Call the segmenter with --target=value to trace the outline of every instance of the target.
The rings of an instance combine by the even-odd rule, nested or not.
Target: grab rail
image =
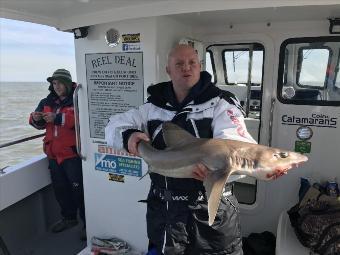
[[[272,144],[272,137],[273,127],[274,111],[276,101],[275,98],[272,98],[271,101],[270,112],[269,127],[269,131],[268,146],[271,146]]]
[[[79,118],[79,113],[78,96],[78,92],[80,88],[81,90],[82,84],[78,84],[76,88],[75,89],[73,96],[74,107],[75,121],[76,142],[76,146],[77,152],[81,159],[85,161],[86,159],[86,157],[82,154],[81,149],[80,131]]]
[[[43,133],[41,134],[32,136],[20,139],[10,142],[5,143],[0,145],[0,148],[2,148],[17,144],[31,140],[41,137],[45,136],[45,133]]]

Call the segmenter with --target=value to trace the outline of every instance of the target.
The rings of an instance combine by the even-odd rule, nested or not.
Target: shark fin
[[[162,125],[163,132],[163,136],[166,146],[169,147],[173,148],[186,144],[194,142],[197,138],[195,137],[191,134],[175,124],[171,122],[164,122]]]
[[[220,202],[223,190],[226,182],[229,176],[229,171],[225,171],[219,170],[220,171],[215,171],[211,173],[205,178],[204,183],[203,183],[206,190],[207,197],[208,201],[208,203],[209,227],[213,224]]]

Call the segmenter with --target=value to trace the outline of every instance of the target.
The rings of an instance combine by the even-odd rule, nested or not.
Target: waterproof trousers
[[[51,175],[52,183],[56,199],[61,209],[61,215],[66,219],[77,219],[77,213],[79,209],[79,215],[85,226],[85,219],[84,196],[83,187],[82,164],[81,159],[78,157],[67,159],[60,164],[59,165],[55,159],[49,159],[49,167]]]
[[[161,190],[152,185],[148,196],[147,219],[147,231],[151,246],[157,249],[157,254],[172,255],[242,255],[242,241],[239,218],[239,206],[237,200],[231,193],[231,186],[227,185],[223,194],[215,220],[211,227],[208,223],[208,209],[206,196],[201,193],[196,195],[191,192],[187,194],[179,193],[175,191]]]

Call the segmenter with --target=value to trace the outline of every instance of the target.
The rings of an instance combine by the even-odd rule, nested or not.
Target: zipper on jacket
[[[58,135],[58,126],[56,125],[54,125],[54,136],[57,137]],[[54,113],[57,114],[60,112],[60,108],[57,108],[56,112]]]
[[[162,252],[164,255],[166,243],[167,233],[168,221],[166,218],[166,222],[164,230],[164,238],[163,243]],[[165,178],[165,189],[167,190],[168,187],[167,182],[167,177],[163,177]],[[168,216],[168,207],[169,205],[167,200],[166,202],[167,218]]]

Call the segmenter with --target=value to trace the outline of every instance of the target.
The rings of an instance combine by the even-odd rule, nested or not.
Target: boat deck
[[[19,255],[24,255],[28,254],[33,255],[47,255],[45,254],[54,255],[73,255],[77,254],[83,250],[87,245],[87,241],[80,241],[80,232],[82,228],[82,224],[78,224],[78,225],[70,229],[64,231],[60,233],[55,233],[49,232],[45,234],[42,238],[24,248],[24,252]]]

